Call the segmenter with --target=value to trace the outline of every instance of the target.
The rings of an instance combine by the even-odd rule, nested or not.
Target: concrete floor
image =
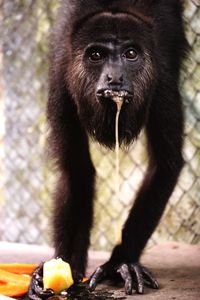
[[[129,300],[133,299],[136,300],[168,300],[172,299],[191,300],[196,300],[200,299],[200,246],[194,245],[189,245],[173,242],[155,246],[144,253],[141,262],[151,270],[157,279],[160,286],[159,290],[155,290],[146,288],[145,295],[139,295],[135,294],[131,296],[127,296],[126,299]],[[101,264],[104,259],[101,254],[97,255],[93,255],[93,258],[90,263],[89,268],[89,272],[93,270],[95,266]],[[123,289],[118,289],[109,286],[109,291],[112,291],[114,298],[125,296]],[[107,289],[108,289],[107,285],[102,287]]]
[[[123,288],[116,288],[109,284],[101,284],[95,294],[92,298],[82,297],[82,299],[105,299],[150,300],[168,300],[172,299],[191,300],[196,300],[200,299],[200,245],[187,245],[174,242],[158,245],[153,247],[144,253],[141,262],[151,270],[159,282],[160,286],[160,290],[145,289],[145,295],[135,295],[125,297]],[[47,260],[53,256],[53,250],[47,247],[35,246],[16,244],[12,244],[0,242],[0,263],[7,262],[38,262]],[[101,265],[110,256],[106,253],[98,252],[90,252],[89,261],[88,274],[91,274],[97,266]],[[103,292],[104,298],[102,295]]]

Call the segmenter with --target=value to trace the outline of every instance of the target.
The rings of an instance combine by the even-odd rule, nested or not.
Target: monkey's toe
[[[147,286],[151,288],[158,289],[159,286],[157,281],[149,270],[145,267],[138,263],[133,263],[129,264],[123,264],[119,267],[118,271],[121,275],[125,282],[125,290],[127,294],[126,287],[126,283],[130,276],[131,273],[132,285],[132,291],[135,290],[139,294],[143,294],[144,292],[144,287]]]
[[[124,282],[124,286],[125,292],[127,295],[131,295],[135,291],[139,294],[143,294],[144,292],[144,287],[147,286],[151,288],[158,289],[159,286],[157,281],[149,270],[145,267],[138,263],[123,263],[117,266],[112,266],[110,262],[109,262],[105,264],[97,268],[97,269],[92,275],[90,278],[89,287],[90,291],[94,291],[96,287],[98,283],[99,283],[105,279],[110,279],[117,278],[119,274],[121,278]]]
[[[95,272],[94,272],[90,278],[89,283],[89,289],[90,291],[94,291],[98,283],[105,279],[106,279],[107,275],[106,265],[105,267],[105,265],[101,265],[103,266],[98,267]]]

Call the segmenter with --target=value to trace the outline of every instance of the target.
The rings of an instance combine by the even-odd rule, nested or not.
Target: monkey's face
[[[113,100],[113,94],[120,95],[123,103],[119,121],[119,135],[120,143],[129,144],[138,134],[146,119],[156,80],[155,77],[153,53],[153,40],[151,30],[140,21],[129,15],[124,13],[102,13],[92,17],[77,28],[72,37],[72,52],[71,63],[69,66],[67,81],[72,95],[77,106],[78,113],[81,121],[91,135],[101,143],[109,147],[115,146],[115,126],[116,104]]]

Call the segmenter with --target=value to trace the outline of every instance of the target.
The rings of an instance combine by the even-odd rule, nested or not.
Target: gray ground
[[[124,299],[147,300],[168,300],[172,299],[191,300],[196,300],[200,299],[200,245],[187,245],[174,242],[167,243],[155,246],[144,253],[141,261],[154,273],[158,280],[160,285],[160,290],[145,289],[145,295],[139,295],[135,294],[131,296],[124,297],[123,288],[115,288],[109,284],[102,284],[98,289],[97,295],[102,293],[100,291],[108,291],[108,293],[111,297],[106,299],[116,299],[121,297]],[[5,262],[38,262],[49,259],[54,254],[51,248],[46,247],[17,244],[12,244],[0,242],[0,263]],[[103,263],[109,255],[107,253],[97,252],[90,252],[89,258],[90,257],[88,270],[88,274],[94,271],[95,267]],[[97,299],[104,299],[97,296]],[[81,298],[86,299],[86,296]]]

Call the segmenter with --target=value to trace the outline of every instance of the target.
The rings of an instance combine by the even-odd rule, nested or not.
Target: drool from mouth
[[[116,167],[116,190],[117,198],[120,199],[120,181],[119,164],[119,117],[121,109],[122,106],[124,102],[124,98],[123,93],[119,94],[120,93],[114,93],[116,94],[112,95],[112,100],[116,103],[117,107],[117,110],[115,120],[115,149]]]

